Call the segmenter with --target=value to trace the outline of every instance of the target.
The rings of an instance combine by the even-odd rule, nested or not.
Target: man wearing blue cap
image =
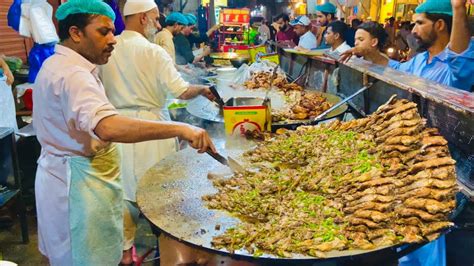
[[[173,12],[167,16],[165,22],[165,27],[156,35],[155,43],[161,46],[172,58],[174,63],[176,62],[175,48],[173,40],[174,36],[181,32],[188,23],[187,18],[181,13],[177,12]]]
[[[176,35],[173,40],[174,42],[176,53],[176,64],[181,65],[192,64],[200,62],[203,58],[209,55],[211,51],[208,46],[204,46],[201,53],[195,55],[193,52],[192,45],[188,37],[193,34],[193,30],[197,22],[197,18],[191,14],[185,14],[188,21],[188,23],[179,34]]]
[[[48,258],[51,265],[116,265],[121,261],[123,242],[123,196],[120,165],[120,155],[113,142],[129,143],[180,136],[189,141],[191,145],[203,153],[207,148],[215,149],[206,131],[186,124],[133,119],[121,116],[108,100],[98,74],[97,66],[108,62],[116,43],[114,35],[114,23],[115,15],[112,9],[101,0],[69,0],[58,8],[56,15],[61,43],[55,46],[55,53],[44,62],[35,81],[33,118],[37,137],[42,147],[35,182],[35,190],[38,226],[39,250]]]
[[[193,33],[194,29],[196,28],[197,20],[196,16],[190,13],[185,14],[185,15],[188,19],[190,22],[191,32],[192,33],[187,36],[187,38],[189,41],[192,48],[195,46],[199,48],[198,46],[202,43],[207,43],[211,40],[209,39],[212,35],[220,26],[220,24],[217,24],[211,27],[207,32],[203,33]]]
[[[323,49],[330,48],[330,47],[326,42],[325,38],[324,37],[326,33],[327,27],[330,23],[336,20],[336,17],[335,17],[337,9],[336,6],[329,2],[327,2],[319,6],[318,4],[316,7],[316,11],[317,21],[321,28],[319,32],[317,37],[318,43],[318,48]]]

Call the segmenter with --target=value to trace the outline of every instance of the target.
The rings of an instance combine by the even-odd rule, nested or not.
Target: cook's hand
[[[206,87],[202,89],[201,94],[201,95],[205,97],[211,101],[214,101],[216,98],[212,93],[210,89],[208,88],[210,87]]]
[[[451,0],[452,7],[454,8],[465,7],[467,2],[469,4],[474,4],[474,0]]]
[[[12,73],[8,68],[6,71],[4,69],[4,75],[5,75],[7,79],[6,81],[7,85],[12,85],[14,81],[14,77]]]
[[[203,54],[204,56],[208,56],[211,52],[211,50],[209,46],[205,46],[203,49]]]
[[[355,54],[354,51],[355,53],[355,48],[352,48],[342,53],[341,54],[339,58],[339,62],[346,63],[350,60],[351,57]]]
[[[353,47],[340,55],[339,62],[346,63],[350,60],[353,55],[359,56],[363,56],[363,55],[368,53],[365,48],[357,47]]]
[[[217,151],[211,139],[208,134],[204,129],[200,128],[190,125],[185,125],[185,126],[181,135],[183,139],[187,140],[191,147],[198,150],[199,153],[203,153],[207,151],[210,148],[212,152],[217,153]]]

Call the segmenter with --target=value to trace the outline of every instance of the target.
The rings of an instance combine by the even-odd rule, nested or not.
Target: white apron
[[[129,144],[119,144],[121,149],[122,159],[121,167],[124,193],[124,199],[129,201],[136,202],[136,194],[137,184],[146,171],[167,156],[177,151],[177,138],[172,138],[170,139],[158,140]],[[138,108],[136,109],[116,109],[120,114],[128,117],[148,120],[161,121],[170,121],[168,110],[154,109]]]
[[[14,129],[16,133],[18,130],[16,119],[16,115],[14,99],[11,86],[6,84],[6,77],[2,76],[0,79],[0,127],[6,127]]]
[[[36,180],[36,200],[38,212],[38,226],[40,251],[48,258],[51,265],[116,265],[120,262],[122,254],[123,228],[123,194],[120,177],[120,155],[117,148],[113,144],[91,157],[71,156],[59,157],[44,152],[40,157]]]

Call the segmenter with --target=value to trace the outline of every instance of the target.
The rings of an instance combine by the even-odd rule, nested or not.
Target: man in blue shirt
[[[417,55],[409,61],[404,63],[386,59],[381,60],[387,65],[395,69],[413,74],[439,83],[445,85],[450,86],[467,91],[473,91],[474,81],[474,41],[470,36],[466,11],[466,0],[428,0],[416,9],[415,20],[416,24],[412,32],[416,38],[421,49],[426,50]],[[353,48],[345,53],[344,59],[347,55],[358,54],[357,48]]]
[[[326,2],[326,3],[319,5],[316,6],[316,11],[317,21],[321,28],[319,32],[317,37],[318,43],[318,48],[323,49],[330,48],[330,47],[326,42],[324,37],[326,33],[328,24],[336,20],[335,13],[336,15],[337,10],[336,6],[329,2]]]
[[[375,60],[398,70],[413,74],[445,85],[472,92],[474,83],[474,41],[470,36],[466,8],[466,0],[428,0],[415,10],[415,26],[412,32],[417,39],[419,46],[427,50],[418,54],[408,62],[402,63],[388,59],[382,55]],[[399,260],[399,265],[404,266],[446,266],[446,250],[445,237],[443,236],[438,239],[427,244]],[[358,56],[359,52],[356,47],[341,55],[341,60],[344,61],[354,54]],[[473,4],[473,0],[467,0]]]

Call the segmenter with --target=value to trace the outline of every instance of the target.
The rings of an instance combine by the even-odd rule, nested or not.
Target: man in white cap
[[[311,25],[311,21],[308,17],[303,15],[304,16],[299,16],[289,23],[292,27],[293,25],[293,29],[298,36],[300,37],[298,45],[295,49],[304,50],[311,50],[317,48],[317,41],[316,37],[310,30]]]
[[[178,72],[170,55],[161,47],[154,42],[158,26],[159,12],[157,6],[153,0],[128,0],[124,5],[125,29],[120,35],[116,37],[117,43],[108,63],[100,67],[100,74],[107,96],[119,113],[129,117],[162,121],[169,121],[170,118],[166,104],[167,93],[179,99],[190,99],[200,95],[213,99],[212,94],[207,86],[191,85],[183,80]],[[139,180],[148,169],[170,154],[177,151],[177,141],[174,137],[166,140],[152,141],[144,143],[126,144],[121,145],[123,157],[121,166],[124,189],[125,206],[124,211],[124,251],[122,263],[127,264],[132,262],[132,249],[137,226],[139,213],[136,203],[136,187]]]
[[[97,65],[106,64],[116,44],[114,33],[114,23],[115,15],[112,9],[101,0],[69,0],[58,8],[56,15],[61,43],[55,46],[55,53],[44,62],[35,81],[33,118],[38,139],[42,147],[35,182],[35,190],[38,226],[39,250],[48,258],[51,265],[116,265],[121,261],[123,242],[123,194],[120,173],[120,155],[113,142],[129,143],[174,137],[178,136],[189,141],[190,145],[204,152],[210,148],[215,151],[212,142],[204,130],[183,123],[163,122],[141,119],[133,119],[120,115],[108,100],[97,72]]]

